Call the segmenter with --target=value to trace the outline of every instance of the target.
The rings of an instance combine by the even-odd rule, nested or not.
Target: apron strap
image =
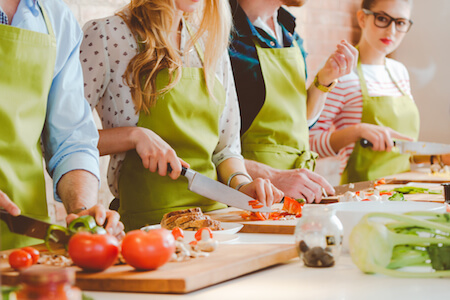
[[[369,95],[367,86],[362,69],[361,64],[361,59],[359,54],[358,58],[357,69],[357,73],[359,77],[360,81],[362,96],[367,98]],[[385,68],[389,76],[392,81],[396,86],[403,96],[408,96],[408,94],[402,89],[398,83],[393,77],[388,67],[387,68],[386,59],[385,61]],[[355,48],[359,50],[359,46]]]
[[[46,26],[50,36],[55,36],[52,25],[51,24],[50,20],[46,12],[46,11],[41,5],[39,0],[36,0],[37,4],[43,15]]]
[[[203,64],[204,64],[204,54],[198,42],[198,40],[194,45],[199,56]],[[187,21],[184,21],[184,22],[189,33],[191,37],[192,38],[194,34],[191,27]]]
[[[386,62],[385,61],[385,66],[386,70],[388,73],[390,78],[394,83],[398,89],[403,95],[403,96],[407,96],[409,97],[405,91],[401,88],[399,84],[393,77],[388,67],[387,66]]]

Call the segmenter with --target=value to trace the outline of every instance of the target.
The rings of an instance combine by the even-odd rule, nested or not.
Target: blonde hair
[[[131,59],[123,76],[125,82],[130,88],[133,101],[136,107],[136,113],[142,110],[147,114],[151,106],[155,104],[157,97],[173,88],[180,80],[182,73],[182,64],[181,55],[169,40],[176,9],[174,0],[132,0],[127,6],[117,13],[126,23],[137,40],[140,52]],[[187,44],[186,52],[201,38],[205,46],[203,67],[205,79],[208,90],[211,96],[215,70],[218,62],[227,49],[228,45],[232,20],[228,1],[222,0],[204,0],[204,4],[196,13],[184,14],[186,21],[194,25],[193,28],[199,28],[192,36]],[[157,90],[156,83],[156,76],[162,69],[168,69],[169,75],[169,84],[161,90]]]

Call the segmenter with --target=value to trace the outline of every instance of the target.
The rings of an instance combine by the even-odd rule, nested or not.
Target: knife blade
[[[398,140],[394,140],[394,146],[398,149],[399,153],[403,154],[422,155],[433,155],[450,154],[450,145],[446,144],[437,143],[431,142],[421,142]],[[368,147],[372,147],[373,145],[371,142],[365,139],[361,139],[360,142],[361,146],[365,148]]]
[[[23,235],[34,238],[45,240],[50,228],[53,224],[49,223],[36,219],[24,215],[14,216],[10,215],[6,210],[0,209],[0,217],[6,224],[11,232],[18,234]],[[55,229],[52,233],[52,242],[60,244],[66,244],[70,237],[61,231]]]
[[[374,188],[375,184],[378,181],[374,180],[371,180],[373,181],[364,181],[352,183],[336,186],[334,187],[335,191],[335,196],[341,195],[348,191],[353,191],[351,192],[363,190],[371,188]]]
[[[183,167],[181,174],[188,179],[188,189],[193,192],[210,199],[219,202],[226,204],[230,206],[254,212],[273,212],[273,210],[268,207],[254,208],[247,203],[251,200],[255,200],[247,195],[219,182],[201,174],[191,169]]]

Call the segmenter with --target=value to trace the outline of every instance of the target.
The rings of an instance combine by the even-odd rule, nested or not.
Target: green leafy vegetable
[[[406,201],[404,197],[403,193],[395,192],[393,195],[388,198],[391,201]]]
[[[47,234],[45,240],[45,244],[48,250],[52,251],[50,244],[50,242],[63,242],[68,241],[71,236],[79,231],[88,231],[95,234],[107,234],[106,230],[102,227],[97,225],[95,220],[93,216],[87,215],[83,215],[74,220],[69,224],[67,228],[59,225],[51,225],[48,229]]]
[[[416,187],[408,186],[403,186],[405,187],[394,188],[393,191],[404,194],[416,194],[420,193],[433,194],[441,194],[442,192],[438,190],[431,190],[427,188]]]
[[[350,251],[353,261],[364,273],[379,273],[392,276],[403,277],[450,277],[450,214],[438,214],[431,212],[413,212],[402,215],[387,213],[370,213],[364,216],[350,234]],[[433,268],[434,272],[407,272],[396,269],[408,266],[429,266]]]

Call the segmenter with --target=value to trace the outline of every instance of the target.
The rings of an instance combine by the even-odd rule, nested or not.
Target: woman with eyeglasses
[[[413,23],[410,19],[413,0],[363,0],[362,9],[357,12],[357,18],[361,31],[361,37],[357,47],[359,51],[359,61],[357,67],[352,73],[340,78],[338,84],[328,96],[322,115],[310,132],[310,142],[312,150],[318,152],[321,157],[338,156],[341,162],[341,183],[345,183],[376,179],[389,175],[404,172],[410,169],[409,155],[401,155],[393,148],[393,139],[416,140],[419,133],[419,113],[411,94],[409,77],[406,67],[398,61],[385,57],[398,47]],[[366,139],[374,146],[370,147],[362,147],[360,141]]]

